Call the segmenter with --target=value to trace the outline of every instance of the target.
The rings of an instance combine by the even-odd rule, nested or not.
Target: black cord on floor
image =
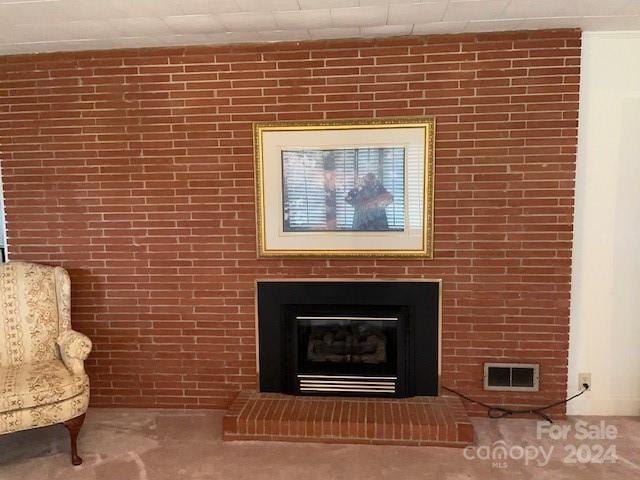
[[[589,385],[585,383],[582,390],[578,393],[568,398],[545,406],[528,409],[511,409],[504,407],[496,406],[487,404],[469,397],[455,390],[445,386],[442,386],[443,389],[455,394],[468,401],[487,408],[488,417],[496,419],[516,414],[532,414],[537,415],[551,423],[554,423],[549,416],[544,413],[544,411],[559,405],[565,404],[585,393],[589,389]]]

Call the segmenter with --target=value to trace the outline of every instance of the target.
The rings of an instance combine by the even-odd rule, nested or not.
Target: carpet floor
[[[264,442],[221,442],[222,411],[147,410],[141,409],[91,409],[80,436],[79,448],[85,464],[77,468],[70,464],[67,432],[61,425],[0,436],[0,480],[7,480],[237,480],[287,480],[370,480],[383,479],[492,480],[513,479],[560,480],[623,479],[640,478],[640,417],[572,417],[540,432],[537,420],[473,418],[476,434],[476,446],[467,450],[453,448],[337,445]],[[585,433],[597,438],[583,439]]]

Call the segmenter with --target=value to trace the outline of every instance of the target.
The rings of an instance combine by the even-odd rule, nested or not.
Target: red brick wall
[[[129,50],[0,57],[0,136],[10,257],[65,266],[72,273],[74,326],[94,339],[95,348],[88,363],[94,405],[225,407],[238,390],[255,388],[254,280],[259,277],[443,278],[443,383],[489,401],[522,404],[563,398],[566,389],[571,247],[579,73],[580,33],[567,30],[235,46]],[[435,260],[256,260],[251,121],[357,118],[436,115]],[[482,362],[489,360],[541,362],[541,393],[533,395],[482,393]]]

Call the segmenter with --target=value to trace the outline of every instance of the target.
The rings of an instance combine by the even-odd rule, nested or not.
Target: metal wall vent
[[[484,390],[514,391],[538,391],[539,387],[539,364],[506,363],[484,363]]]

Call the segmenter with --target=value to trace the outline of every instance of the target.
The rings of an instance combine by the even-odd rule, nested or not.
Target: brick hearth
[[[418,397],[399,399],[293,396],[270,393],[245,392],[240,393],[223,419],[223,440],[262,440],[333,443],[382,444],[426,446],[441,446],[462,447],[473,443],[474,435],[473,427],[458,397]]]

